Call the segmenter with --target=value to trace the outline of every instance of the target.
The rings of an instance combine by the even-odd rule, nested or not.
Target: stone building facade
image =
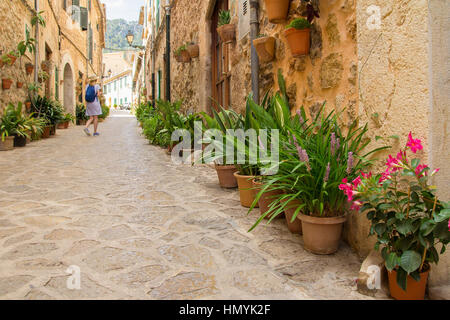
[[[46,27],[39,26],[39,34],[37,39],[38,57],[37,71],[44,71],[49,75],[48,80],[42,82],[40,93],[47,96],[61,101],[68,112],[74,112],[76,103],[83,102],[82,85],[86,77],[97,76],[102,79],[104,71],[102,59],[102,51],[105,41],[106,18],[104,5],[98,0],[38,0],[38,11],[43,11],[42,15],[46,22]],[[0,35],[0,52],[6,53],[17,48],[17,44],[25,38],[25,29],[30,30],[31,36],[35,39],[35,28],[30,24],[35,11],[35,0],[0,1],[0,22],[2,26],[2,31]],[[0,110],[8,103],[24,102],[28,96],[27,85],[33,82],[36,69],[29,77],[25,72],[25,63],[31,63],[35,66],[35,56],[28,52],[23,58],[12,66],[4,66],[0,70],[1,78],[11,78],[14,82],[11,89],[2,91],[0,95]],[[20,89],[15,86],[17,81],[26,83]]]
[[[358,117],[361,124],[368,123],[371,137],[380,136],[386,138],[393,135],[401,137],[398,141],[389,141],[395,149],[403,145],[409,132],[420,138],[426,146],[421,157],[433,168],[442,169],[435,180],[443,199],[450,200],[450,155],[449,110],[450,75],[449,58],[450,2],[445,0],[422,1],[388,0],[317,0],[312,2],[320,8],[320,18],[315,18],[311,36],[310,55],[298,58],[291,56],[283,31],[289,21],[299,16],[303,8],[300,0],[291,0],[288,21],[275,25],[268,21],[264,0],[259,0],[259,33],[276,37],[276,58],[268,63],[260,63],[259,70],[260,96],[267,91],[278,91],[277,74],[279,68],[286,79],[287,93],[294,113],[301,105],[313,116],[325,102],[327,110],[344,110],[341,120],[344,126]],[[184,108],[197,111],[209,111],[217,97],[217,79],[226,84],[223,89],[229,95],[226,106],[241,112],[245,107],[245,99],[251,91],[251,48],[248,13],[251,0],[171,0],[170,5],[170,94],[171,100],[183,100]],[[147,0],[145,4],[147,13],[146,84],[151,94],[152,73],[155,77],[154,86],[157,98],[165,98],[167,70],[166,65],[166,48],[165,1]],[[373,239],[368,238],[368,221],[363,215],[352,213],[345,227],[345,240],[364,258],[372,249]],[[215,30],[218,9],[230,9],[236,29],[236,40],[229,45],[218,44]],[[174,51],[187,42],[198,43],[200,54],[189,63],[175,62]],[[439,267],[433,269],[431,281],[433,285],[450,282],[450,257],[448,253],[442,257]],[[217,69],[217,47],[227,53],[219,55],[223,62],[222,68]],[[372,146],[381,145],[382,141],[373,141]],[[384,158],[388,153],[382,153],[377,158]]]

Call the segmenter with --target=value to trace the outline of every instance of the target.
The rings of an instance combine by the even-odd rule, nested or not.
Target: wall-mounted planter
[[[192,44],[187,46],[187,50],[191,58],[197,58],[199,55],[199,46],[195,44]]]
[[[233,24],[226,24],[217,28],[217,31],[221,39],[224,43],[230,43],[234,41],[236,32],[235,29],[235,25]]]
[[[27,63],[25,66],[26,73],[27,75],[31,75],[32,74],[34,69],[34,65],[30,63]]]
[[[7,54],[7,55],[10,60],[9,65],[12,66],[15,62],[17,58],[17,57],[11,54]]]
[[[177,56],[177,61],[181,63],[187,63],[191,61],[191,58],[188,51],[186,50],[181,50],[179,54]]]
[[[43,71],[48,73],[50,71],[51,67],[51,61],[44,60],[41,64],[41,68]]]
[[[7,90],[10,89],[11,86],[13,81],[10,79],[2,79],[2,86],[3,90]]]
[[[287,16],[288,16],[290,0],[265,0],[266,10],[268,18],[271,23],[280,23],[286,20]]]
[[[253,44],[255,48],[259,58],[260,62],[268,62],[273,60],[275,55],[275,38],[273,37],[261,37],[263,38],[258,38],[253,40]]]
[[[19,87],[19,89],[23,87],[23,82],[17,82],[16,85],[18,89]]]
[[[291,52],[294,57],[298,56],[307,55],[309,54],[310,44],[310,29],[300,29],[290,28],[286,29],[284,33],[290,48]]]
[[[30,101],[26,101],[25,104],[26,110],[28,113],[31,109],[31,102]]]

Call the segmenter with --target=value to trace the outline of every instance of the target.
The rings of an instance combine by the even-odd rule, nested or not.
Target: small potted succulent
[[[429,181],[440,169],[431,170],[428,165],[422,164],[418,158],[410,159],[409,156],[423,149],[420,139],[414,139],[410,133],[405,147],[394,158],[391,154],[386,161],[386,170],[380,174],[363,173],[354,180],[344,179],[339,187],[345,194],[354,209],[366,214],[371,224],[370,235],[374,235],[378,238],[374,249],[380,250],[388,272],[389,287],[392,298],[403,300],[423,300],[429,272],[433,263],[438,263],[440,254],[444,253],[447,245],[450,241],[450,202],[445,202],[438,199],[436,187],[429,185]]]
[[[177,61],[181,63],[187,63],[191,61],[191,58],[188,51],[187,50],[186,45],[183,45],[179,47],[174,53],[175,56]]]
[[[3,78],[2,81],[2,86],[3,90],[8,90],[10,89],[13,82],[13,80],[9,78]]]
[[[3,55],[1,58],[1,60],[3,64],[7,64],[11,66],[14,64],[17,59],[19,55],[20,54],[16,51],[12,51],[8,53]]]
[[[284,33],[290,48],[292,55],[296,57],[297,56],[308,55],[310,47],[310,30],[312,25],[307,19],[303,18],[299,18],[292,20],[290,24],[286,26],[286,29]]]
[[[290,0],[265,0],[266,11],[268,18],[271,23],[280,23],[286,20],[289,10]]]
[[[26,73],[27,75],[31,75],[32,74],[34,69],[34,65],[30,63],[26,63],[25,66]]]
[[[270,36],[261,35],[252,41],[255,48],[259,58],[260,62],[268,62],[272,61],[275,55],[275,38]]]
[[[234,41],[235,39],[235,25],[231,23],[231,16],[230,11],[226,10],[221,10],[219,13],[219,19],[218,24],[217,31],[222,41],[226,43],[230,43]]]

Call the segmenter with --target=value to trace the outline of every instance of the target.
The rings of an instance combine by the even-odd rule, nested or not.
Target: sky
[[[145,4],[145,0],[101,0],[101,2],[105,4],[106,7],[107,19],[124,19],[128,21],[137,21],[139,18],[140,7]]]

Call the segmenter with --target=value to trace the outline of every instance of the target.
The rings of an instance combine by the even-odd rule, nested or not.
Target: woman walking
[[[101,88],[97,83],[96,85],[97,79],[96,77],[91,77],[86,79],[86,84],[87,84],[85,92],[86,108],[86,115],[90,117],[85,126],[84,131],[86,135],[90,136],[91,134],[89,130],[89,127],[93,122],[94,126],[94,136],[99,136],[99,133],[97,132],[98,124],[98,116],[102,114],[102,109],[98,97],[101,93]]]

